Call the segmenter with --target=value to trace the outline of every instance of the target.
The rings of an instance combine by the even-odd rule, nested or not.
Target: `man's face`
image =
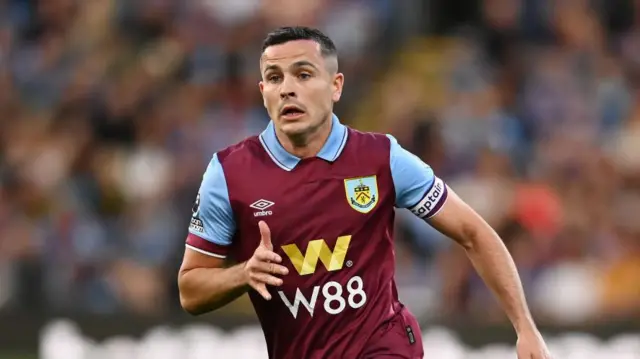
[[[259,85],[266,108],[277,129],[290,136],[298,136],[312,132],[322,124],[330,116],[334,103],[340,99],[343,83],[343,75],[336,73],[338,63],[333,59],[323,57],[320,50],[320,45],[314,41],[308,40],[297,40],[269,47],[264,52],[261,58],[261,66],[262,80]]]

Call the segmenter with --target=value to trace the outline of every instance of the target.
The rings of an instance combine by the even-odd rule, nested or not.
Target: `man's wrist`
[[[531,318],[526,318],[513,323],[514,328],[518,336],[532,334],[537,332],[538,330],[536,325]]]
[[[246,269],[247,261],[240,263],[235,266],[237,271],[238,281],[239,286],[243,288],[247,287],[248,289],[249,285],[249,277],[245,267]]]

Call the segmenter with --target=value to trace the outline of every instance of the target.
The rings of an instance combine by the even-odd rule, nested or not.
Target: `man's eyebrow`
[[[281,68],[277,65],[271,64],[273,65],[269,65],[265,67],[264,71],[265,73],[272,70],[278,70]]]
[[[310,67],[314,69],[318,69],[316,65],[306,60],[302,60],[294,63],[289,67],[295,68],[306,67]],[[265,67],[264,71],[265,73],[272,70],[280,70],[280,66],[273,64]]]
[[[316,69],[317,69],[317,66],[314,64],[310,62],[305,60],[301,60],[301,61],[296,62],[290,66],[295,68],[304,67],[310,67]]]

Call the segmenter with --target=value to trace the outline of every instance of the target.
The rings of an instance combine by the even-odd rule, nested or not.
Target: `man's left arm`
[[[504,310],[518,333],[524,333],[528,331],[535,331],[535,325],[529,311],[515,263],[500,237],[488,224],[453,191],[448,187],[448,197],[439,212],[427,220],[430,225],[459,244],[465,251],[472,264],[487,285],[500,301]]]
[[[520,279],[513,259],[497,233],[471,208],[440,179],[435,175],[430,167],[414,155],[402,148],[390,135],[391,142],[390,165],[396,193],[396,207],[409,209],[416,215],[425,220],[436,229],[456,242],[463,247],[476,270],[499,300],[518,335],[518,358],[546,359],[550,357],[529,311]]]

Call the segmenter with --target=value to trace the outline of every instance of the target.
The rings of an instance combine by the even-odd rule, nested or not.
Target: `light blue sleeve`
[[[436,177],[431,167],[425,163],[416,156],[402,147],[392,135],[386,135],[391,142],[390,147],[390,165],[396,196],[396,207],[409,209],[416,215],[425,219],[432,217],[439,211],[446,200],[447,194],[447,187],[440,178]]]
[[[230,245],[236,229],[236,225],[230,203],[228,189],[222,166],[219,161],[216,154],[214,155],[205,172],[203,178],[192,212],[191,222],[189,228],[189,233],[220,246],[226,246]]]

